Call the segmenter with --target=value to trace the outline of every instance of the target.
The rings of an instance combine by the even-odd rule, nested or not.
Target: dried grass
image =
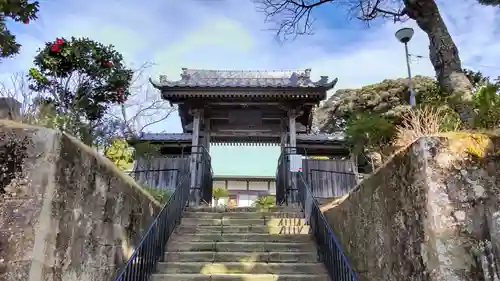
[[[394,146],[401,147],[408,145],[423,136],[435,135],[451,130],[443,130],[443,121],[450,117],[449,113],[440,108],[430,107],[422,107],[424,108],[411,109],[403,119],[402,123],[395,128],[397,132],[393,144]],[[451,129],[454,131],[458,130],[458,124],[456,127]]]

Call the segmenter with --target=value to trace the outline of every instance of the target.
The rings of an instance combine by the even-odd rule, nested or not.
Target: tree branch
[[[378,17],[387,18],[391,18],[395,21],[403,21],[406,14],[400,2],[396,8],[390,0],[297,0],[253,0],[257,5],[257,10],[265,14],[265,21],[274,23],[277,27],[270,29],[276,31],[277,36],[285,40],[292,35],[294,38],[299,35],[311,34],[314,20],[312,13],[313,8],[329,3],[341,5],[345,6],[346,12],[355,14],[358,19],[365,21],[370,21]],[[385,4],[389,7],[381,7]]]

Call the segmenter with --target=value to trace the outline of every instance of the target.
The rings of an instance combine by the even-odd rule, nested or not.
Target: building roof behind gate
[[[188,133],[142,133],[131,141],[130,139],[130,143],[143,142],[176,142],[191,143],[192,139],[192,134]],[[327,135],[325,134],[314,135],[298,134],[296,138],[298,143],[311,144],[334,144],[345,143],[345,136],[341,133]],[[228,144],[232,143],[236,145],[248,145],[254,142],[257,143],[273,143],[277,144],[279,142],[279,138],[265,137],[261,136],[260,138],[257,136],[253,138],[252,137],[244,136],[238,138],[238,136],[229,136],[225,138],[223,137],[216,138],[214,136],[212,142],[217,143],[223,143]]]

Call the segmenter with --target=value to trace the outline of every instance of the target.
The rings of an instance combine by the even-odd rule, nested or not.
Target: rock
[[[441,137],[425,137],[418,140],[396,155],[374,174],[362,181],[359,187],[339,202],[323,204],[323,210],[361,281],[376,280],[398,281],[403,280],[461,281],[474,280],[499,281],[500,255],[500,158],[494,154],[500,147],[500,137],[482,135],[483,142],[470,141],[478,136],[473,134],[452,134]]]

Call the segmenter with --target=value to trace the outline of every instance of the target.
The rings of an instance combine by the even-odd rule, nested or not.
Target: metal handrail
[[[287,156],[298,152],[296,148],[291,147],[283,149],[278,161],[278,166],[276,178],[277,197],[278,203],[299,203],[302,207],[306,216],[306,220],[309,225],[317,243],[319,255],[326,267],[331,280],[340,281],[359,281],[347,259],[341,246],[334,234],[333,229],[322,212],[317,202],[314,198],[310,187],[303,173],[294,173],[290,172]],[[294,192],[298,193],[296,198],[298,202],[288,202],[288,193]],[[307,163],[303,171],[308,171]],[[295,196],[289,197],[294,200]]]
[[[306,181],[301,173],[297,173],[299,197],[299,201],[306,214],[306,220],[318,245],[318,249],[319,255],[326,267],[331,280],[340,281],[358,281],[358,279],[333,231],[333,229],[321,210],[319,205],[315,199]]]
[[[175,190],[154,220],[125,265],[114,280],[117,281],[147,281],[156,268],[156,264],[164,254],[167,241],[176,226],[180,221],[184,209],[188,201],[189,195],[189,183],[190,173],[188,172],[182,178]]]
[[[146,232],[139,242],[132,255],[113,281],[147,281],[155,270],[158,261],[163,258],[168,240],[175,228],[179,223],[185,208],[188,204],[193,192],[200,192],[211,193],[212,183],[212,170],[209,156],[207,151],[195,152],[202,155],[197,159],[197,165],[201,164],[201,182],[197,182],[194,191],[191,185],[191,175],[190,171],[186,172],[176,186],[175,190],[166,203],[155,218]]]

